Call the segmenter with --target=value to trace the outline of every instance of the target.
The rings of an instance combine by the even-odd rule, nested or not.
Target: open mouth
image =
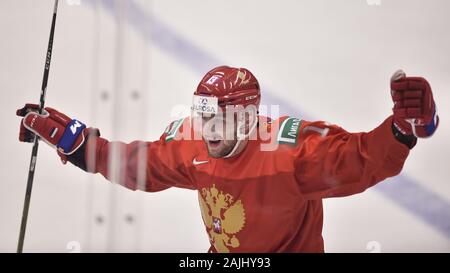
[[[219,145],[221,141],[222,140],[208,140],[208,144],[212,147],[215,147]]]

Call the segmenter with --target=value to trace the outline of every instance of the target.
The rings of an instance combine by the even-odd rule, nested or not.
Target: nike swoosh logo
[[[193,160],[193,164],[196,165],[204,164],[210,162],[208,161],[197,161],[197,160],[195,157]]]

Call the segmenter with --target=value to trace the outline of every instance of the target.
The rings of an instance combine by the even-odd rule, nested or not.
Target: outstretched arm
[[[122,142],[117,141],[111,142],[94,133],[87,137],[87,142],[76,152],[72,155],[68,157],[68,161],[86,171],[94,173],[101,173],[106,179],[120,184],[130,189],[135,190],[137,189],[150,192],[160,191],[174,186],[180,188],[195,189],[195,186],[190,179],[187,171],[182,163],[178,154],[179,148],[176,143],[168,143],[164,141],[165,134],[157,141],[152,142],[136,141],[127,144]]]
[[[383,122],[380,126],[367,133],[350,133],[335,125],[328,125],[323,122],[303,122],[300,129],[299,144],[295,166],[295,174],[301,190],[307,199],[318,199],[322,198],[346,196],[359,193],[388,177],[395,176],[400,172],[409,153],[409,148],[395,138],[392,129],[392,116]]]
[[[82,122],[71,118],[52,108],[46,108],[42,116],[36,112],[37,105],[29,104],[17,111],[17,115],[23,116],[20,130],[19,141],[28,142],[34,140],[34,133],[55,149],[63,162],[69,161],[85,171],[102,174],[107,179],[133,190],[156,191],[164,190],[173,186],[183,188],[194,189],[195,187],[181,161],[179,154],[179,143],[166,143],[164,133],[159,141],[152,142],[136,141],[128,144],[121,142],[111,142],[101,137],[99,131],[94,128],[87,128]]]
[[[436,114],[435,105],[430,86],[425,79],[416,77],[406,77],[403,71],[397,71],[391,79],[391,94],[394,102],[393,115],[372,131],[361,133],[350,133],[335,125],[328,125],[323,122],[304,122],[300,128],[299,141],[295,164],[297,180],[305,197],[313,199],[320,198],[345,196],[359,193],[385,179],[399,174],[408,155],[410,150],[415,146],[417,139],[431,136],[437,128],[439,119]]]

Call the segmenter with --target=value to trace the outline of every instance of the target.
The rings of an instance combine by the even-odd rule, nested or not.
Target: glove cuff
[[[94,162],[87,162],[86,157],[86,153],[96,145],[91,143],[94,141],[95,144],[95,138],[99,137],[100,133],[98,129],[94,128],[88,128],[85,130],[83,130],[83,135],[85,140],[80,147],[75,150],[74,152],[69,155],[60,158],[64,161],[65,160],[70,162],[74,165],[87,172],[95,173],[95,159]],[[89,144],[89,148],[87,147]]]
[[[412,149],[417,143],[417,137],[416,137],[413,135],[407,135],[402,133],[397,127],[393,121],[392,123],[392,131],[394,135],[395,138],[400,142],[405,145],[410,149]]]

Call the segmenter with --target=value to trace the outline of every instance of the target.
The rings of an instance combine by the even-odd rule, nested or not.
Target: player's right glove
[[[436,107],[430,85],[426,79],[419,77],[406,77],[405,73],[401,70],[399,70],[391,77],[391,93],[394,104],[393,113],[394,115],[393,124],[398,131],[407,136],[413,136],[420,138],[430,137],[434,133],[438,126],[439,122],[439,118],[436,112]]]
[[[67,157],[75,153],[84,143],[88,133],[85,124],[76,119],[72,119],[60,112],[52,108],[46,107],[41,115],[38,112],[39,106],[35,104],[27,104],[22,108],[17,110],[16,115],[23,117],[20,127],[19,140],[23,142],[33,142],[35,135],[39,136],[43,140],[51,146],[56,149],[63,163],[66,163]]]

